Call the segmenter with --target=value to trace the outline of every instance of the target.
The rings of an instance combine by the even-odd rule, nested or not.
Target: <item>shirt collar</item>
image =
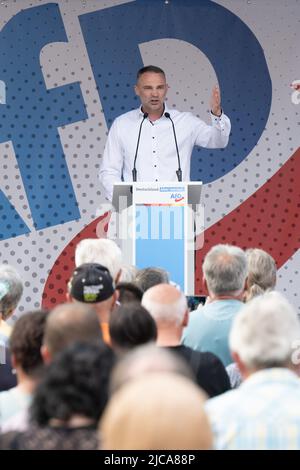
[[[137,109],[138,115],[139,117],[143,117],[144,116],[144,112],[142,110],[142,106],[141,106]],[[171,115],[171,111],[167,105],[166,101],[165,103],[164,101],[164,113],[167,112],[169,112]],[[163,117],[162,115],[161,117]],[[166,117],[165,119],[167,119]]]

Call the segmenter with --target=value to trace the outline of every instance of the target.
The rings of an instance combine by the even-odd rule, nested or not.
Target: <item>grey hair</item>
[[[300,340],[300,323],[295,310],[282,294],[274,291],[255,298],[245,305],[236,317],[235,317],[229,337],[229,343],[231,351],[236,352],[246,367],[250,369],[256,369],[272,367],[280,367],[289,365],[292,361],[293,345]]]
[[[130,283],[134,282],[135,278],[137,274],[138,270],[134,265],[124,264],[121,267],[121,275],[118,281],[119,283],[123,282],[127,282]]]
[[[136,277],[134,281],[143,292],[146,292],[150,288],[156,285],[161,284],[169,284],[169,277],[168,272],[161,268],[151,267],[148,268],[140,269],[137,273]]]
[[[263,294],[265,291],[274,289],[276,284],[276,265],[275,260],[266,251],[256,248],[246,250],[246,254],[248,265],[248,269],[247,292],[245,298],[246,302],[250,300],[255,296]]]
[[[21,277],[17,270],[13,267],[3,263],[0,267],[0,292],[3,292],[0,295],[0,313],[5,321],[12,313],[17,306],[21,298],[23,291],[23,285]]]
[[[230,293],[240,294],[243,290],[247,274],[247,260],[244,251],[240,248],[235,246],[219,244],[215,246],[209,251],[205,257],[203,265],[203,274],[210,292],[216,295],[222,295]]]
[[[85,263],[96,263],[100,264],[108,269],[115,282],[117,276],[121,269],[122,261],[122,254],[120,249],[116,243],[112,240],[108,239],[89,239],[91,238],[80,241],[76,247],[75,254],[75,263],[76,267],[77,267]]]
[[[155,287],[152,288],[145,292],[142,299],[142,304],[149,312],[154,319],[156,323],[162,322],[180,325],[184,317],[184,315],[187,310],[187,301],[185,295],[180,291],[176,290],[179,294],[177,300],[176,298],[170,302],[160,302],[157,298]],[[174,290],[177,288],[173,287]]]

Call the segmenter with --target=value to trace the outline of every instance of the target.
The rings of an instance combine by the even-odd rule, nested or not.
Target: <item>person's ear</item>
[[[44,364],[49,364],[52,360],[52,356],[47,346],[48,345],[43,344],[41,347],[41,355],[43,359]]]
[[[135,94],[138,96],[140,96],[139,89],[138,85],[136,84],[134,87]]]
[[[118,284],[122,273],[122,269],[120,269],[117,274],[115,278],[115,285],[116,285]]]
[[[13,306],[12,308],[11,308],[7,310],[6,311],[4,316],[2,313],[2,317],[4,321],[8,320],[12,315],[15,309]]]
[[[190,315],[189,309],[187,309],[184,314],[182,324],[183,327],[186,327],[188,325],[189,319],[189,313]]]
[[[117,290],[116,289],[112,295],[110,303],[110,308],[111,310],[115,307],[119,297],[119,291]]]
[[[209,295],[208,286],[207,287],[207,282],[204,276],[202,278],[202,284],[204,289],[204,293],[207,297]]]
[[[16,369],[17,365],[16,357],[14,353],[12,353],[10,358],[11,360],[12,369]]]
[[[118,290],[115,290],[114,295],[115,301],[114,299],[114,304],[118,301],[120,293]]]
[[[237,352],[231,351],[231,355],[233,359],[233,360],[236,364],[237,365],[242,377],[244,378],[248,377],[249,373],[247,368],[246,368],[244,364],[240,358],[239,354]]]

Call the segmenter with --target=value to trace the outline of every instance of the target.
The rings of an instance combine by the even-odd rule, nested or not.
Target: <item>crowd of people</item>
[[[1,354],[0,377],[0,449],[117,449],[171,450],[208,449],[300,449],[300,404],[299,357],[300,324],[295,310],[284,296],[276,291],[276,265],[273,258],[262,249],[243,250],[236,246],[218,244],[208,252],[203,262],[203,286],[207,293],[205,304],[190,312],[188,300],[162,267],[151,267],[141,270],[122,264],[122,253],[114,241],[106,239],[84,239],[76,247],[74,271],[68,283],[66,301],[49,311],[39,310],[23,313],[11,328],[7,322],[17,308],[23,292],[22,278],[12,266],[0,265],[0,334]]]

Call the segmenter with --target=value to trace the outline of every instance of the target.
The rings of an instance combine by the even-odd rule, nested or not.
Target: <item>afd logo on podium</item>
[[[184,195],[183,195],[180,193],[172,193],[171,195],[171,199],[174,200],[175,203],[182,202],[184,199]]]

